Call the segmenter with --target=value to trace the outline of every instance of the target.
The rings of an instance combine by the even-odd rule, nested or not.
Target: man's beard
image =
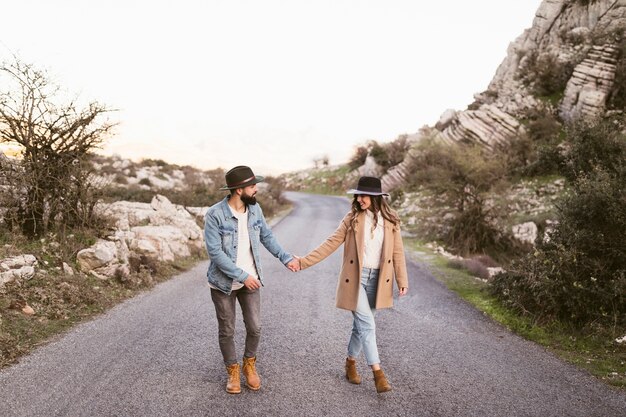
[[[247,205],[253,205],[257,204],[257,201],[255,196],[254,195],[250,196],[251,195],[242,194],[240,198],[241,198],[241,201]]]

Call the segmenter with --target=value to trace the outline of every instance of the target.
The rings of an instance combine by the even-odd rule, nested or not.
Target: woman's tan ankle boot
[[[356,366],[356,360],[347,358],[346,361],[345,367],[346,373],[346,377],[350,383],[355,384],[360,384],[361,382],[361,376],[358,374]]]
[[[386,378],[382,369],[378,369],[380,370],[373,370],[375,384],[377,392],[379,393],[386,392],[391,390],[391,387],[389,383]]]

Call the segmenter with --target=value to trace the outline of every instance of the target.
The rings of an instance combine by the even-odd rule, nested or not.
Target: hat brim
[[[238,185],[229,187],[228,185],[222,186],[224,187],[219,188],[220,191],[225,191],[235,189],[242,188],[262,182],[264,182],[264,177],[259,175],[256,175],[254,179],[245,183]]]
[[[380,192],[375,192],[363,191],[355,189],[352,189],[347,191],[347,194],[351,194],[360,195],[358,194],[369,195],[377,196],[381,195],[388,196],[390,195],[388,193]]]

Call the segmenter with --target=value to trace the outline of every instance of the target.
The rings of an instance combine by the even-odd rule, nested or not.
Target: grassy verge
[[[158,283],[167,280],[173,275],[189,269],[195,265],[202,258],[193,257],[166,264],[151,264],[149,269],[143,269],[122,281],[115,278],[100,280],[90,275],[68,275],[53,269],[46,274],[39,273],[27,281],[16,281],[8,283],[0,290],[0,368],[4,367],[16,362],[23,355],[77,324],[93,318],[99,314],[119,303],[153,287]],[[25,314],[22,310],[27,305],[33,309],[34,314]]]
[[[593,333],[582,333],[559,323],[540,325],[503,306],[496,298],[488,293],[486,283],[472,276],[466,271],[450,267],[444,257],[436,255],[421,242],[415,239],[405,239],[407,249],[429,254],[430,260],[427,261],[434,276],[462,298],[514,333],[545,347],[563,359],[584,369],[599,379],[613,386],[626,390],[626,345],[615,343],[615,333],[605,329],[598,329]],[[425,260],[420,258],[421,263]]]

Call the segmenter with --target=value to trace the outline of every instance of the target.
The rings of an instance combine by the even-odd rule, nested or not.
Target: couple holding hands
[[[345,365],[346,377],[350,383],[361,384],[361,378],[357,371],[356,360],[362,350],[372,370],[377,393],[389,391],[391,387],[381,367],[376,340],[374,313],[377,309],[393,307],[393,282],[395,278],[401,297],[408,292],[408,280],[399,219],[384,199],[380,179],[373,177],[361,177],[356,188],[347,192],[354,195],[350,211],[344,217],[335,232],[306,256],[299,258],[284,251],[268,226],[256,200],[257,186],[263,179],[246,166],[236,166],[225,174],[226,185],[220,189],[230,191],[230,195],[209,208],[205,216],[205,242],[210,261],[207,276],[218,323],[219,344],[228,374],[226,391],[232,394],[241,393],[240,372],[244,375],[246,386],[252,390],[260,390],[261,384],[255,365],[260,336],[260,291],[263,275],[260,260],[260,248],[261,244],[293,272],[308,268],[325,259],[343,244],[344,248],[343,262],[337,287],[336,307],[352,311],[353,321]],[[246,329],[245,347],[242,368],[237,360],[234,341],[236,302],[240,305]]]

